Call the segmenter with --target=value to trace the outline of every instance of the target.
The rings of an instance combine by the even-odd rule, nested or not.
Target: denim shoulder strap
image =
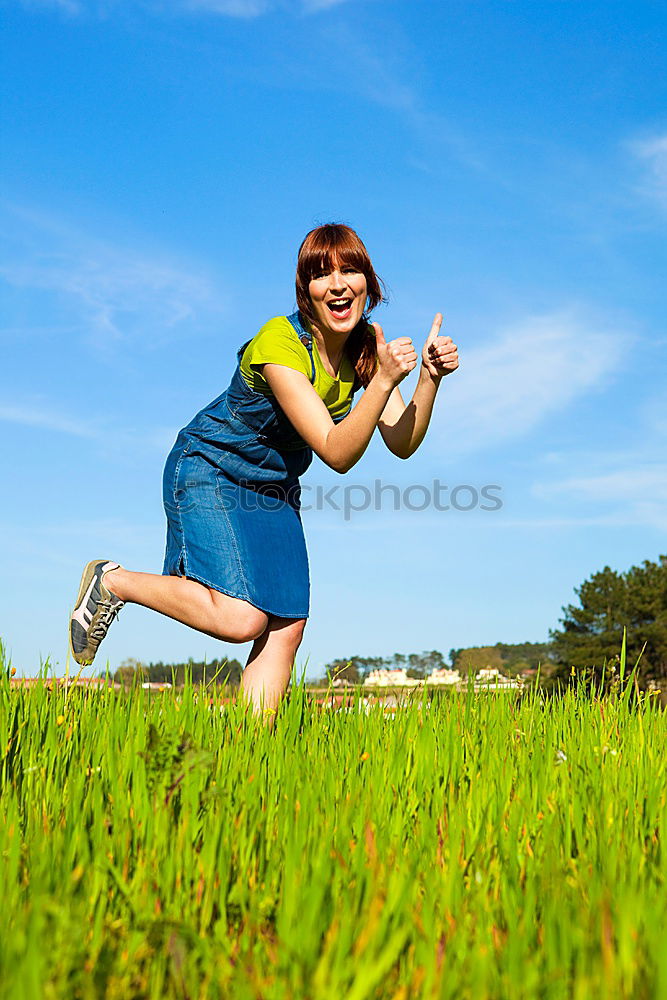
[[[307,348],[311,365],[311,375],[310,380],[314,385],[316,372],[313,354],[312,337],[305,329],[301,321],[299,312],[297,311],[287,317],[295,332],[302,344]]]
[[[237,351],[236,354],[238,362],[240,362],[245,351],[248,346],[251,342],[251,340],[247,340]]]

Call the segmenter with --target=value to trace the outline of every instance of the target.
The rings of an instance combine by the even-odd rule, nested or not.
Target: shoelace
[[[117,616],[124,605],[124,601],[116,601],[115,604],[111,598],[100,602],[99,606],[103,609],[98,620],[89,635],[89,640],[96,640],[99,642],[106,634],[110,625]]]

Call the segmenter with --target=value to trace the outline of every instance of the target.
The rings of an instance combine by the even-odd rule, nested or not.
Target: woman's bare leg
[[[268,712],[271,725],[277,708],[289,682],[296,652],[300,644],[307,619],[290,619],[271,616],[267,628],[255,641],[241,679],[241,692],[251,703],[255,712]]]
[[[138,604],[156,611],[216,638],[234,642],[254,641],[241,681],[241,692],[251,703],[255,712],[269,712],[268,722],[272,725],[275,712],[288,686],[296,654],[302,639],[306,619],[289,619],[269,615],[245,601],[225,595],[193,580],[183,577],[133,572],[119,567],[104,574],[104,584],[107,589],[125,602]]]
[[[104,586],[123,601],[135,603],[156,611],[215,638],[240,643],[257,639],[267,628],[270,616],[243,600],[225,595],[198,582],[183,577],[134,572],[119,568],[104,573]]]

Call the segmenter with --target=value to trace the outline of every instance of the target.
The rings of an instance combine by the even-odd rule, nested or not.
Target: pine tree
[[[667,556],[661,556],[658,563],[646,561],[640,566],[632,567],[625,573],[618,573],[607,566],[575,589],[581,606],[570,604],[563,608],[564,616],[559,620],[564,628],[550,632],[559,676],[567,676],[573,667],[577,669],[590,668],[599,678],[605,661],[609,664],[617,658],[621,648],[623,629],[627,629],[627,663],[631,668],[641,655],[639,675],[643,678],[667,676]]]

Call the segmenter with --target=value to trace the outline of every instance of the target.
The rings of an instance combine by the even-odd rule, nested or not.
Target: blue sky
[[[298,662],[315,676],[331,658],[545,639],[582,580],[607,564],[620,570],[667,551],[667,444],[665,291],[667,216],[667,20],[662,3],[421,2],[417,0],[175,0],[4,3],[1,278],[3,305],[0,417],[5,471],[0,507],[3,553],[1,634],[19,672],[33,673],[46,655],[64,671],[68,614],[85,560],[113,557],[129,568],[160,572],[165,544],[160,474],[178,429],[228,384],[238,347],[270,317],[292,311],[295,250],[313,224],[337,219],[357,227],[390,291],[390,302],[376,312],[388,339],[409,334],[420,348],[437,310],[460,348],[461,368],[443,383],[427,440],[407,463],[390,456],[377,433],[363,460],[343,479],[315,459],[303,485],[371,487],[377,479],[400,486],[499,485],[502,510],[393,510],[391,502],[346,517],[332,508],[303,512],[311,565],[312,608]],[[93,669],[131,657],[151,661],[248,654],[142,609],[127,606],[102,647]]]

